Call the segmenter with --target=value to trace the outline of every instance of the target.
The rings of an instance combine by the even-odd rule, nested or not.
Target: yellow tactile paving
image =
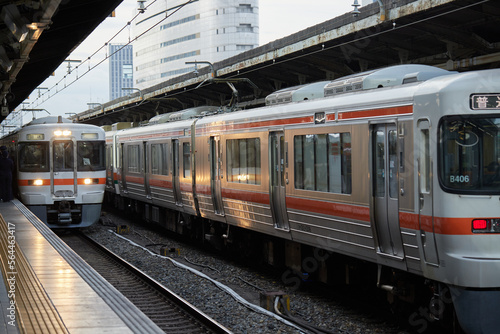
[[[57,310],[54,306],[38,279],[15,239],[16,235],[15,225],[6,222],[0,213],[0,241],[1,267],[5,282],[8,289],[11,300],[15,301],[17,318],[16,319],[20,332],[29,333],[69,333],[59,315]]]

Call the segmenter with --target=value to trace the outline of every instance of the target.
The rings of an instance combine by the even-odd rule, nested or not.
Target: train
[[[205,241],[230,243],[235,236],[243,236],[238,243],[244,246],[245,235],[260,235],[259,245],[268,263],[281,261],[296,272],[308,271],[322,281],[328,281],[331,270],[324,269],[329,254],[339,254],[376,268],[375,283],[393,299],[410,301],[426,297],[425,307],[411,316],[408,321],[420,330],[432,321],[449,320],[451,325],[467,333],[493,333],[500,325],[500,318],[495,315],[500,306],[500,124],[500,69],[456,73],[430,66],[416,65],[393,66],[327,81],[286,88],[267,96],[263,107],[236,111],[213,107],[197,107],[174,113],[155,116],[147,126],[133,127],[118,122],[106,131],[106,195],[117,207],[130,208],[149,221],[179,233],[196,232]]]
[[[96,125],[79,124],[58,116],[49,116],[35,119],[24,126],[0,139],[0,144],[6,146],[14,162],[15,170],[13,178],[15,186],[15,194],[38,218],[51,228],[76,228],[87,227],[99,221],[104,196],[106,175],[105,152],[105,131]]]

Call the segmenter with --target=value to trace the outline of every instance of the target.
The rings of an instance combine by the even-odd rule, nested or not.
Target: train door
[[[55,140],[52,144],[52,160],[53,172],[51,176],[51,189],[54,196],[62,198],[76,196],[77,192],[77,172],[76,153],[75,155],[76,145],[72,140]]]
[[[127,163],[126,165],[127,158],[127,154],[126,147],[124,143],[121,143],[119,147],[120,147],[120,160],[121,160],[120,164],[120,168],[117,170],[121,173],[119,178],[121,183],[121,190],[122,190],[124,194],[128,194],[127,184],[126,177],[126,173]]]
[[[107,143],[106,148],[106,189],[110,190],[115,191],[114,187],[113,166],[112,157],[112,153],[113,145]]]
[[[271,132],[269,136],[269,153],[270,157],[269,161],[270,181],[270,193],[271,209],[275,228],[288,231],[289,227],[286,205],[285,180],[285,169],[286,159],[284,133],[280,131],[281,132]]]
[[[372,152],[373,188],[374,192],[373,209],[374,224],[376,229],[378,240],[378,253],[392,258],[403,259],[404,255],[401,233],[399,225],[399,206],[398,159],[397,130],[395,124],[382,124],[374,126],[372,133],[372,141],[373,145]]]
[[[182,200],[180,188],[180,180],[179,178],[180,174],[179,153],[180,155],[179,148],[179,141],[176,139],[172,139],[172,166],[173,192],[175,201],[177,206],[182,206]]]
[[[150,167],[149,152],[150,146],[147,142],[143,142],[143,168],[142,172],[144,180],[144,184],[145,194],[147,199],[152,199],[151,194],[149,177],[150,173]]]
[[[221,180],[223,175],[222,166],[222,150],[219,136],[210,137],[210,159],[211,191],[212,198],[214,209],[214,213],[218,215],[224,215],[224,211],[223,206],[221,192]]]
[[[428,120],[419,120],[417,124],[420,146],[418,160],[418,170],[419,180],[418,184],[419,202],[419,218],[420,236],[423,249],[424,257],[426,263],[432,265],[438,265],[439,261],[437,251],[434,232],[432,178],[432,164],[430,146],[430,125]]]

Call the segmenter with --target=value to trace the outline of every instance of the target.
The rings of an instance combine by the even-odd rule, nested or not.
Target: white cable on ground
[[[229,287],[215,280],[203,273],[195,269],[185,265],[169,257],[157,254],[142,246],[118,234],[111,230],[108,230],[109,232],[122,239],[127,241],[131,244],[144,250],[148,252],[152,255],[158,257],[170,260],[177,267],[185,269],[200,277],[204,278],[210,281],[214,284],[219,288],[229,294],[237,301],[248,308],[256,312],[272,317],[281,322],[289,326],[293,327],[302,332],[305,330],[299,327],[291,322],[259,306],[249,302],[242,297],[237,293]]]

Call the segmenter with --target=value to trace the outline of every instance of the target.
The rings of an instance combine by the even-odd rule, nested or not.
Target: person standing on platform
[[[13,161],[9,156],[8,151],[6,146],[1,146],[0,149],[0,198],[4,203],[13,199],[12,183],[13,165]]]

